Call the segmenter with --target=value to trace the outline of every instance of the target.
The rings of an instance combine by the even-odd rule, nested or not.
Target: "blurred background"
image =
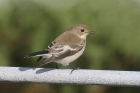
[[[97,33],[87,37],[87,45],[84,53],[81,57],[71,64],[76,67],[80,67],[82,69],[105,70],[112,70],[135,71],[140,71],[140,0],[0,0],[0,66],[19,67],[40,67],[38,62],[36,62],[37,58],[24,59],[23,57],[27,54],[33,52],[45,49],[47,45],[59,35],[66,30],[72,26],[76,24],[85,24],[89,26],[93,30]],[[138,93],[140,90],[139,88],[129,87],[117,87],[107,86],[85,85],[70,85],[48,84],[24,83],[0,83],[0,93]],[[44,68],[55,68],[55,63],[51,63],[44,66]],[[63,69],[69,69],[69,67],[64,67],[61,65],[57,65]]]

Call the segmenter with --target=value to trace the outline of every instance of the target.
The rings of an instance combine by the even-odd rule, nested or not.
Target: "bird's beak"
[[[90,31],[89,34],[95,34],[97,32],[94,31]]]

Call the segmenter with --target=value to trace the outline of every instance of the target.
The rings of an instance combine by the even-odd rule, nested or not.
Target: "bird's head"
[[[81,38],[86,38],[87,36],[87,35],[95,33],[95,32],[90,30],[89,27],[83,24],[80,24],[73,26],[66,31],[69,31],[75,35]]]

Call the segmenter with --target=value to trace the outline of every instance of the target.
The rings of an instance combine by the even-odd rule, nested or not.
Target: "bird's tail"
[[[43,54],[47,54],[49,52],[45,50],[42,51],[40,51],[29,54],[24,56],[24,58],[30,58],[36,56],[42,56]]]

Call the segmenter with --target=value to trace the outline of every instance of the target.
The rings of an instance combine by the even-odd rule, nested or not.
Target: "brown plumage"
[[[59,63],[63,65],[69,65],[70,62],[72,62],[78,58],[83,52],[85,48],[86,44],[86,39],[87,35],[91,34],[89,33],[94,33],[88,28],[89,27],[83,24],[79,24],[77,25],[76,25],[70,28],[57,37],[54,41],[50,43],[46,49],[42,51],[32,53],[25,56],[25,58],[28,58],[36,56],[40,56],[38,60],[37,61],[41,60],[41,58],[47,58],[46,60],[41,63],[41,65],[48,64],[46,63],[54,62]]]

